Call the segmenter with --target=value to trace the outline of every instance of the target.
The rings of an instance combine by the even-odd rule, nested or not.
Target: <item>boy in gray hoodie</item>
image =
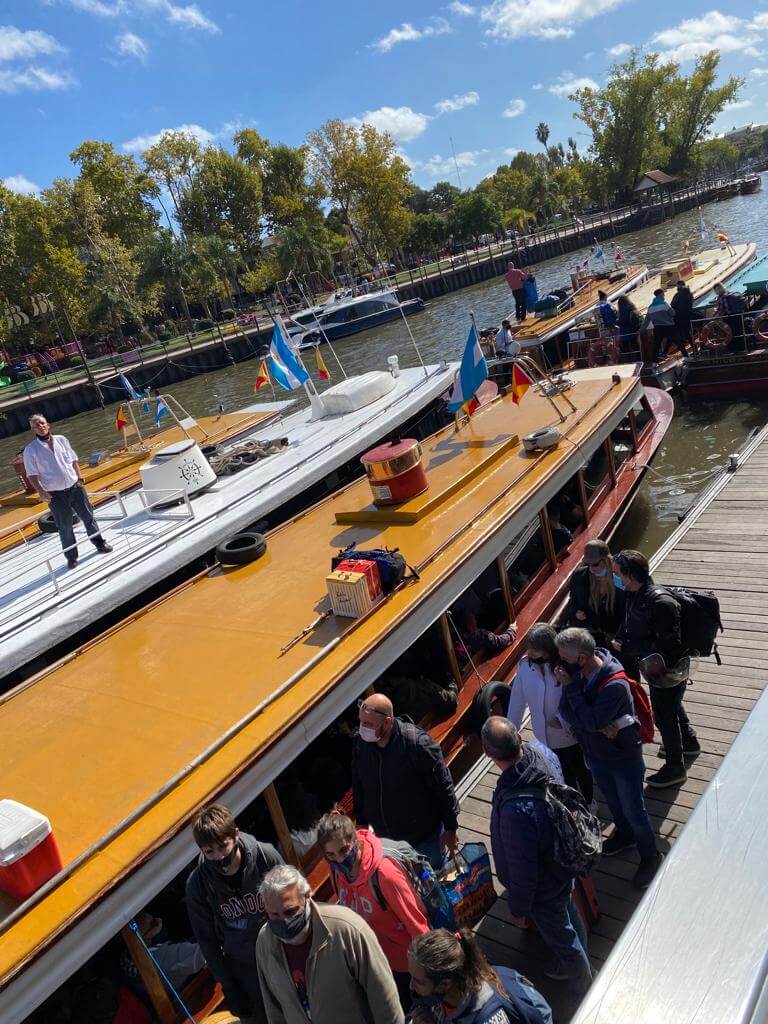
[[[214,804],[203,810],[193,824],[193,836],[201,852],[198,864],[187,879],[186,894],[188,914],[194,933],[213,975],[222,986],[229,1010],[243,1021],[265,1024],[266,1018],[255,961],[256,939],[266,918],[259,890],[263,878],[270,869],[285,862],[273,845],[258,842],[253,836],[240,832],[230,811],[224,806]]]

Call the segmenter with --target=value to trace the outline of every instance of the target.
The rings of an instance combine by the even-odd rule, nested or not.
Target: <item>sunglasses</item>
[[[372,707],[366,703],[364,699],[358,699],[357,704],[359,709],[366,713],[379,715],[386,718],[389,717],[388,713]]]

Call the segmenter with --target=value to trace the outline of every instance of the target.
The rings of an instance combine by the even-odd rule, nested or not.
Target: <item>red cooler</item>
[[[366,471],[372,491],[374,503],[378,506],[397,504],[423,493],[428,489],[428,482],[422,462],[422,449],[417,439],[406,438],[381,444],[361,457],[361,461]]]
[[[11,799],[1,799],[0,804],[0,890],[20,901],[25,900],[63,868],[61,857],[48,819],[42,814]]]

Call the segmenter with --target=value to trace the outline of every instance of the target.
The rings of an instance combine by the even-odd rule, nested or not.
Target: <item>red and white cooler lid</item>
[[[7,867],[15,863],[46,839],[51,832],[51,826],[49,820],[39,812],[11,799],[0,799],[0,867]]]

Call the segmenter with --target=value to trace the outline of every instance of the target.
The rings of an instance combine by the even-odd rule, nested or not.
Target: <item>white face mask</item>
[[[359,735],[362,740],[369,743],[378,742],[379,737],[375,728],[366,724],[359,724]]]

